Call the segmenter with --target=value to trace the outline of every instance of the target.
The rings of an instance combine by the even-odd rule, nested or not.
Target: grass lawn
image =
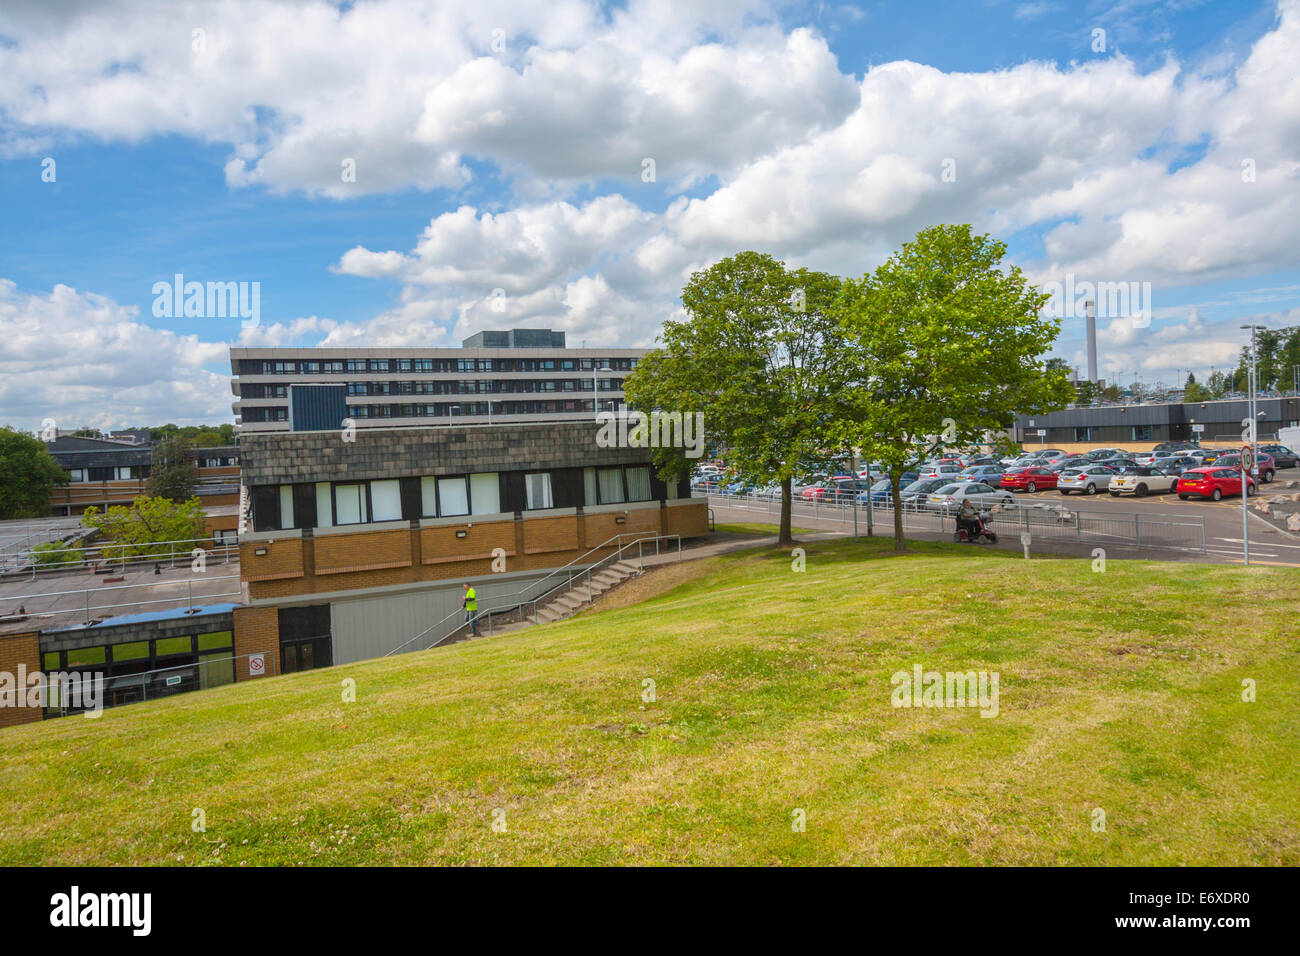
[[[718,533],[740,534],[758,536],[775,537],[779,529],[777,525],[751,522],[739,522],[735,523],[718,523],[713,530]],[[791,533],[795,535],[813,533],[818,533],[811,529],[796,527],[792,525]]]
[[[1295,626],[1300,570],[1113,561],[1094,574],[1091,560],[1041,559],[934,543],[894,557],[882,540],[809,543],[806,573],[792,573],[788,551],[740,552],[686,565],[644,589],[645,601],[503,636],[384,660],[263,680],[107,711],[97,720],[72,717],[0,731],[0,864],[109,864],[727,863],[734,864],[1300,864],[1300,663]],[[989,670],[1000,674],[1000,714],[987,720],[976,709],[892,707],[890,677],[917,664],[940,671]],[[1242,679],[1256,681],[1258,700],[1242,702]],[[356,703],[342,702],[344,680],[355,680]],[[205,813],[206,833],[190,827],[196,808]],[[654,680],[655,700],[643,701],[644,680]],[[807,818],[803,833],[791,827],[796,810]],[[1098,807],[1105,812],[1105,832],[1093,830]]]

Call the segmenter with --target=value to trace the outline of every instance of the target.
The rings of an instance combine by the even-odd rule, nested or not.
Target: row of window
[[[240,374],[291,374],[298,375],[399,372],[406,373],[589,371],[604,369],[627,371],[635,368],[638,360],[634,358],[563,358],[555,359],[545,358],[453,359],[411,358],[381,359],[304,360],[240,360]]]
[[[77,483],[111,481],[141,479],[149,477],[151,470],[151,465],[137,465],[139,466],[74,468],[66,469],[70,482]]]
[[[346,389],[349,395],[370,396],[413,394],[486,394],[552,392],[592,392],[592,381],[581,379],[552,379],[548,380],[475,380],[363,382],[349,382]],[[606,392],[621,391],[624,383],[621,379],[598,379],[597,390]]]
[[[619,466],[602,468],[566,469],[556,472],[481,473],[362,481],[341,481],[256,488],[253,492],[254,528],[259,531],[313,527],[327,527],[422,518],[466,516],[655,500],[655,490],[649,466]]]
[[[593,412],[592,400],[569,400],[565,401],[502,401],[489,403],[483,402],[415,404],[348,405],[348,415],[357,419],[479,417],[490,415],[527,415]]]

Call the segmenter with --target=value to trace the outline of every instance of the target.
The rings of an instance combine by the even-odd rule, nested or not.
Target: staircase
[[[620,560],[591,577],[589,585],[585,579],[537,610],[532,619],[535,624],[549,623],[572,615],[587,605],[594,603],[595,599],[640,573],[637,566]]]

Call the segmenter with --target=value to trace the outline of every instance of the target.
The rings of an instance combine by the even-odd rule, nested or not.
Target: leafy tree
[[[142,556],[157,557],[187,555],[205,536],[205,523],[203,509],[197,497],[178,503],[163,497],[140,496],[129,506],[111,506],[103,514],[94,506],[87,507],[81,519],[87,527],[98,529],[111,544],[104,547],[102,552],[111,560]],[[156,542],[181,542],[162,546]]]
[[[839,329],[827,310],[841,286],[837,277],[804,269],[791,270],[769,255],[746,250],[693,274],[681,294],[688,321],[666,321],[658,348],[643,358],[624,384],[630,406],[643,410],[702,412],[708,441],[727,445],[727,459],[745,479],[781,484],[780,544],[791,543],[791,483],[802,459],[812,457],[825,445],[831,403],[838,390],[831,359]],[[655,453],[660,472],[666,479],[679,478],[689,466],[679,452],[661,449]]]
[[[1230,389],[1231,384],[1226,374],[1215,370],[1207,381],[1208,389],[1213,397],[1217,399],[1225,396]]]
[[[1211,400],[1213,396],[1210,390],[1196,381],[1194,373],[1189,373],[1184,388],[1183,402],[1188,403],[1197,403]]]
[[[904,549],[900,478],[908,465],[943,446],[975,445],[1003,433],[993,444],[1011,446],[1003,431],[1017,413],[1035,414],[1062,408],[1075,394],[1062,368],[1047,369],[1043,356],[1059,333],[1059,321],[1039,314],[1048,297],[1029,284],[1018,267],[1001,268],[1006,244],[972,232],[969,225],[938,225],[922,231],[873,272],[846,282],[834,309],[845,337],[840,359],[853,383],[844,392],[850,411],[836,424],[841,435],[884,464],[893,487],[895,551]]]
[[[197,481],[197,470],[190,445],[186,439],[178,434],[170,434],[153,445],[151,473],[146,485],[146,494],[153,497],[161,497],[176,502],[183,502],[192,495]]]
[[[33,435],[6,426],[0,428],[0,519],[26,518],[47,516],[50,512],[50,499],[53,488],[68,483],[68,475],[49,452],[45,444]]]
[[[217,431],[210,429],[204,429],[197,432],[190,440],[192,445],[196,447],[209,447],[218,446],[224,444],[222,437]]]

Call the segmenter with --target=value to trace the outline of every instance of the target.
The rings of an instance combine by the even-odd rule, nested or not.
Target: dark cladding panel
[[[341,430],[347,414],[345,385],[294,385],[289,386],[290,409],[289,414],[291,431],[314,431]]]

